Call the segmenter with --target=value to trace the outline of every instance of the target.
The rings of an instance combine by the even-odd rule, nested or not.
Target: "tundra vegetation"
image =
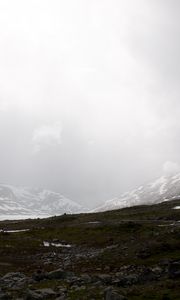
[[[135,300],[148,299],[159,300],[179,299],[180,291],[180,210],[174,208],[180,206],[180,200],[173,200],[150,206],[146,205],[98,213],[56,216],[45,219],[33,219],[13,221],[0,221],[0,299],[83,299],[104,299],[108,300],[119,299],[130,299]]]

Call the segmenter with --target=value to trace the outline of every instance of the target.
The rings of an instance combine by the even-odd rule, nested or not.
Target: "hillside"
[[[176,199],[180,198],[180,173],[177,174],[172,176],[163,176],[159,178],[154,181],[147,184],[131,191],[123,194],[121,196],[107,201],[103,204],[95,209],[94,211],[103,211],[116,209],[126,207],[137,206],[135,205],[154,204],[159,203],[167,200]]]
[[[179,299],[180,288],[180,262],[179,258],[180,248],[180,199],[175,199],[158,204],[146,206],[146,205],[98,213],[70,215],[66,215],[45,219],[10,221],[0,222],[0,263],[1,275],[0,282],[1,286],[0,293],[1,299],[69,299],[88,300],[97,299],[116,300],[130,299],[134,300],[151,299],[156,300]]]
[[[83,212],[84,208],[80,205],[69,199],[68,199],[59,193],[47,190],[39,189],[35,189],[23,187],[17,187],[9,185],[0,184],[0,218],[4,218],[17,219],[33,217],[46,217],[56,215],[60,215],[66,213],[76,213]]]

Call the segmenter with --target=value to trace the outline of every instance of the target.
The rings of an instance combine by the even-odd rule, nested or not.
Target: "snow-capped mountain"
[[[66,213],[76,213],[84,211],[84,208],[80,205],[66,198],[60,194],[52,191],[47,190],[24,188],[16,187],[9,185],[0,184],[0,218],[7,216],[20,216],[32,217],[60,215]]]
[[[176,198],[176,199],[180,198],[180,173],[177,174],[172,176],[163,176],[158,179],[155,181],[148,184],[144,186],[140,186],[140,187],[129,192],[127,192],[123,194],[119,197],[106,201],[102,206],[97,207],[94,211],[98,212],[99,211],[104,211],[117,209],[127,207],[146,204],[153,204],[158,203]]]

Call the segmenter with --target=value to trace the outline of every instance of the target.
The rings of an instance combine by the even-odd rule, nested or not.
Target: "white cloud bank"
[[[163,170],[164,174],[168,176],[168,175],[172,175],[177,173],[180,172],[180,165],[178,163],[171,161],[166,161],[163,166]]]
[[[33,145],[33,153],[36,153],[47,147],[51,146],[52,145],[60,145],[61,143],[61,138],[62,128],[60,124],[58,123],[50,125],[44,125],[39,128],[35,129],[33,135],[32,139]]]
[[[1,181],[21,185],[41,186],[56,190],[75,200],[91,203],[111,198],[161,175],[163,163],[165,173],[174,172],[180,169],[175,162],[180,163],[180,124],[179,120],[180,110],[180,91],[179,82],[180,74],[179,43],[180,29],[180,1],[160,0],[90,0],[68,0],[64,1],[36,0],[27,1],[19,0],[0,1],[0,176]],[[63,142],[62,139],[62,128],[63,123]]]

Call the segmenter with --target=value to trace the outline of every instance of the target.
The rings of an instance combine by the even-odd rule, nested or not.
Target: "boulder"
[[[110,288],[109,287],[106,291],[105,289],[104,299],[107,300],[127,300],[127,298],[126,298],[122,295],[119,294],[115,291]]]
[[[61,269],[57,269],[57,270],[52,271],[47,274],[47,278],[50,279],[65,279],[69,278],[74,277],[74,273],[70,272],[67,272]]]
[[[57,295],[52,289],[48,288],[43,288],[45,289],[33,290],[28,290],[25,298],[27,300],[38,300],[51,299],[55,299],[55,298]]]

